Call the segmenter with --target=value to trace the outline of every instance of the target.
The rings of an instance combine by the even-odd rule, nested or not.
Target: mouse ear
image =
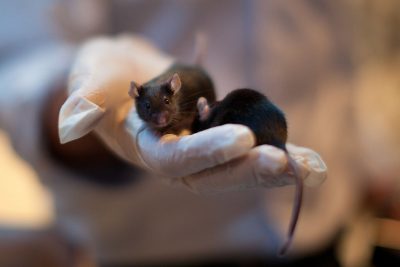
[[[179,76],[176,72],[172,77],[170,81],[170,88],[174,95],[175,94],[180,90],[182,83],[181,85],[181,81]]]
[[[139,96],[139,93],[141,89],[141,85],[140,87],[136,82],[132,81],[131,82],[129,91],[129,95],[133,98],[135,98]]]
[[[200,97],[197,102],[197,108],[199,115],[201,121],[205,121],[209,117],[210,113],[210,108],[207,99],[204,97]]]

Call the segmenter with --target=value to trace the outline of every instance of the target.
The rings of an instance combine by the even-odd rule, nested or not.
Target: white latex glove
[[[133,102],[128,93],[131,79],[141,84],[160,74],[169,67],[173,60],[155,48],[148,42],[138,36],[121,36],[116,38],[102,38],[94,39],[85,44],[78,55],[70,76],[69,97],[61,108],[59,120],[59,134],[62,143],[77,139],[94,130],[109,147],[114,152],[129,162],[156,173],[170,182],[185,185],[193,191],[203,193],[216,193],[225,191],[259,187],[272,187],[293,184],[295,179],[287,172],[287,160],[283,151],[267,144],[253,148],[255,140],[252,133],[247,127],[240,125],[224,125],[186,136],[165,135],[160,137],[149,129],[145,125],[138,117]],[[307,185],[318,185],[326,178],[326,166],[317,153],[309,149],[289,145],[288,149],[298,164],[302,177]]]

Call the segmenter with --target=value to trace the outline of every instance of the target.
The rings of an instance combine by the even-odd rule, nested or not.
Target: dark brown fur
[[[190,130],[191,125],[196,115],[196,104],[199,97],[206,97],[210,102],[215,102],[215,94],[213,82],[205,71],[201,67],[190,65],[174,64],[165,72],[159,76],[140,86],[138,96],[136,96],[136,107],[139,117],[147,123],[151,127],[162,134],[170,133],[179,134],[182,130],[186,129]],[[181,87],[178,92],[174,93],[171,89],[170,82],[174,73],[179,76],[181,83]],[[168,122],[166,126],[158,127],[154,120],[163,111],[166,115]],[[165,99],[167,99],[168,104],[165,103]]]

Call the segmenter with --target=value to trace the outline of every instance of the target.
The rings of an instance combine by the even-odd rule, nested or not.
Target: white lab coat
[[[1,88],[0,126],[6,129],[17,152],[34,167],[43,183],[53,192],[58,223],[68,231],[80,236],[92,244],[97,257],[102,261],[115,263],[138,262],[192,260],[235,255],[274,255],[284,239],[290,217],[294,192],[294,187],[265,190],[261,189],[215,196],[198,196],[182,189],[170,187],[148,174],[126,187],[110,189],[73,178],[74,174],[57,166],[46,156],[40,142],[40,113],[48,82],[58,75],[69,62],[71,54],[55,47],[41,49],[32,57],[21,58],[12,66],[3,67],[3,75],[10,86]],[[265,16],[280,11],[293,16],[299,6],[292,2],[290,6],[268,1],[243,2],[239,1],[202,1],[196,2],[178,1],[170,2],[138,1],[132,2],[131,9],[106,2],[110,12],[105,17],[115,29],[140,31],[163,48],[189,62],[192,52],[194,34],[197,29],[204,30],[209,40],[205,66],[214,77],[219,97],[234,89],[245,86],[255,86],[279,101],[287,111],[290,139],[300,145],[309,146],[321,154],[331,169],[328,180],[320,188],[306,189],[304,207],[294,241],[294,251],[301,254],[318,249],[329,243],[352,212],[358,200],[357,183],[352,182],[352,173],[340,166],[342,162],[334,148],[337,143],[331,130],[322,128],[332,109],[326,109],[323,104],[327,98],[346,99],[346,92],[334,89],[318,94],[315,88],[321,81],[308,76],[315,71],[325,73],[320,69],[329,59],[329,53],[313,49],[321,46],[313,35],[304,37],[307,41],[291,47],[290,42],[296,42],[296,38],[286,32],[291,30],[278,26],[285,23]],[[313,53],[320,61],[314,64],[306,64],[297,70],[299,62],[307,58],[306,53]],[[332,127],[340,133],[341,126],[339,115],[331,121]],[[297,97],[288,102],[282,100],[294,93]],[[321,26],[322,36],[330,33]],[[289,82],[295,73],[298,81]],[[303,93],[296,93],[296,83]],[[275,32],[275,38],[270,38],[268,34]],[[307,85],[314,85],[311,91]],[[292,51],[296,47],[301,51]]]

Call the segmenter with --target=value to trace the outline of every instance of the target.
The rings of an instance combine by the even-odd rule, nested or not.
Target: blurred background
[[[204,65],[214,79],[219,98],[235,88],[244,87],[256,88],[266,94],[285,110],[289,124],[290,142],[311,148],[321,154],[329,169],[328,180],[318,188],[307,189],[304,210],[295,243],[298,251],[306,254],[325,243],[335,240],[335,254],[342,266],[400,266],[400,9],[400,2],[395,0],[379,1],[367,0],[345,1],[303,0],[299,1],[249,0],[194,1],[128,0],[16,0],[0,2],[0,130],[0,262],[0,266],[93,266],[90,249],[72,249],[70,238],[57,230],[58,213],[55,201],[62,186],[54,184],[38,161],[43,161],[30,146],[31,129],[18,117],[13,116],[16,110],[27,113],[25,120],[31,119],[29,103],[42,94],[43,88],[55,84],[68,68],[77,47],[88,38],[99,35],[114,35],[120,33],[136,33],[146,36],[162,50],[187,63],[192,58],[195,32],[200,31],[206,34],[208,46]],[[288,188],[267,191],[263,196],[264,207],[274,223],[288,219],[290,211],[268,206],[271,201],[282,198]],[[26,254],[23,265],[17,259]],[[70,262],[71,256],[79,259]]]

